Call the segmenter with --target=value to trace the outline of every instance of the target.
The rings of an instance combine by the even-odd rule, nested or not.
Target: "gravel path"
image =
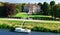
[[[1,20],[14,20],[23,21],[27,21],[36,22],[40,22],[51,23],[60,23],[60,21],[55,21],[43,20],[38,20],[26,19],[19,19],[7,18],[4,18],[0,19]]]

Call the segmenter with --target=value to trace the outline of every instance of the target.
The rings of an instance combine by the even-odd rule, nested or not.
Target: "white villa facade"
[[[42,11],[41,10],[39,5],[35,4],[27,4],[24,6],[24,10],[22,10],[31,14],[34,13]]]

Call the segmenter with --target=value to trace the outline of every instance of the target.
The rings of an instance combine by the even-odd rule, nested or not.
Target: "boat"
[[[20,28],[15,28],[15,32],[26,33],[30,33],[31,31],[32,30]]]

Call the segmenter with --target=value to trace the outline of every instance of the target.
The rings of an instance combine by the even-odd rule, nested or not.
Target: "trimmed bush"
[[[41,27],[37,27],[37,26],[33,28],[30,30],[35,31],[46,32],[51,32],[56,33],[60,33],[60,29],[58,30],[51,30],[47,28]]]
[[[1,24],[0,27],[2,29],[9,29],[9,25],[5,24]]]
[[[0,24],[0,28],[3,29],[9,29],[10,31],[14,31],[15,29],[15,27],[11,26],[10,26],[7,24]]]

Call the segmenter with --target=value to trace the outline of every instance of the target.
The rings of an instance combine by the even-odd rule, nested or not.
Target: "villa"
[[[30,14],[34,13],[39,12],[41,11],[40,6],[36,4],[26,4],[24,7],[23,11],[26,12],[30,13]]]

